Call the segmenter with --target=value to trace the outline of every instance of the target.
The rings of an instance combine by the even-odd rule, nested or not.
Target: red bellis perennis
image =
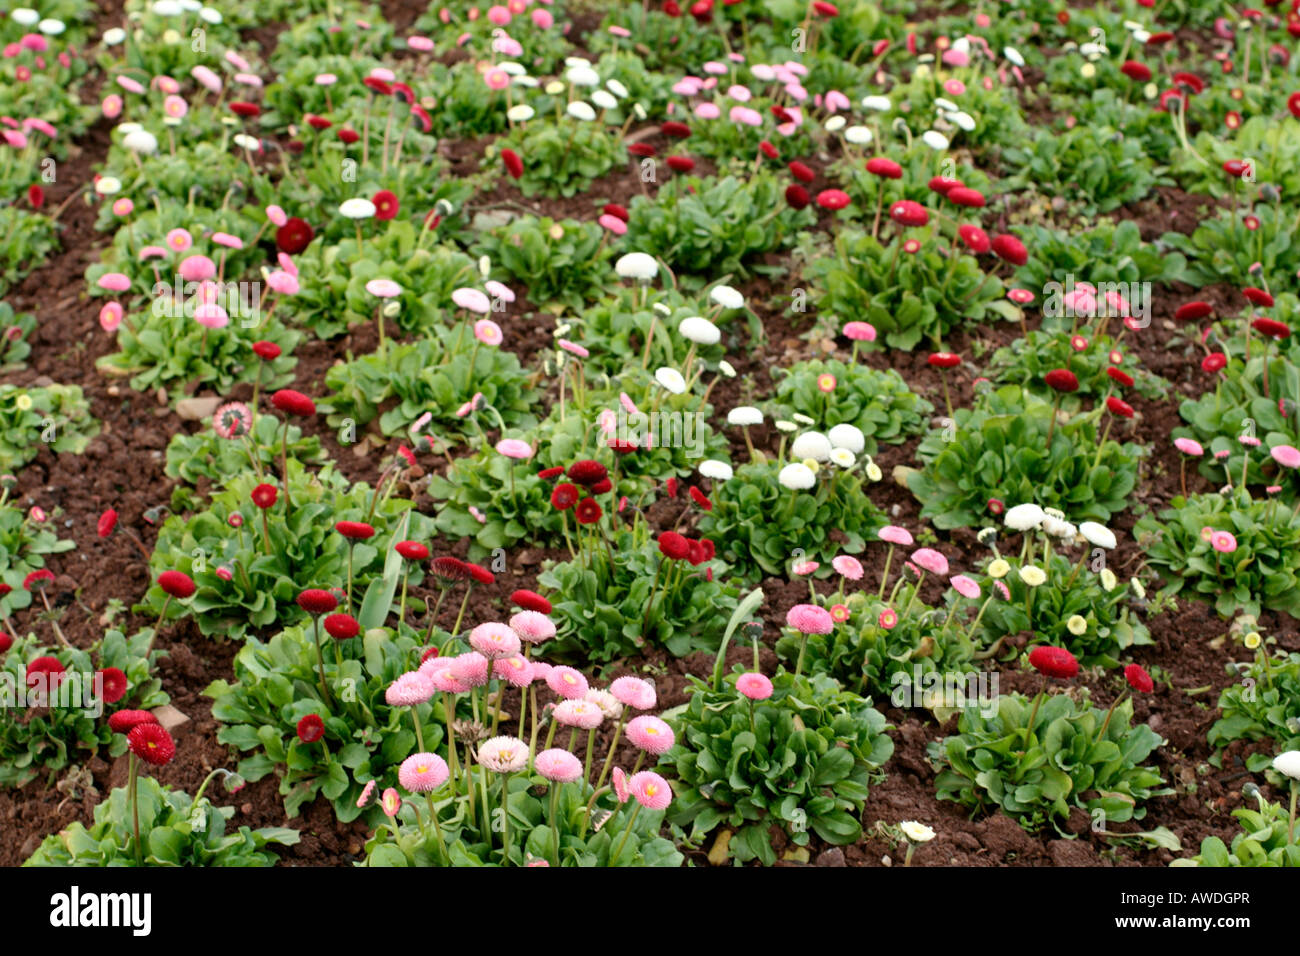
[[[510,599],[514,604],[522,609],[548,615],[552,612],[552,605],[550,601],[541,595],[533,591],[525,589],[519,589],[511,594]]]
[[[316,407],[313,400],[304,394],[290,389],[283,389],[276,392],[272,397],[272,405],[277,409],[287,414],[303,417],[310,417],[316,413]]]
[[[1041,645],[1034,648],[1029,655],[1029,662],[1039,673],[1051,678],[1068,679],[1075,677],[1079,671],[1079,664],[1075,656],[1063,648]]]
[[[1044,377],[1045,383],[1058,392],[1074,392],[1078,390],[1079,384],[1076,374],[1067,369],[1059,368],[1049,371]]]

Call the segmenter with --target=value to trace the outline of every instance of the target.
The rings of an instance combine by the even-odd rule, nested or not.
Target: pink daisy
[[[773,686],[769,678],[759,673],[744,673],[737,680],[737,690],[743,695],[751,700],[759,701],[767,699],[772,696]]]
[[[627,723],[625,730],[628,740],[641,749],[655,756],[662,755],[675,744],[675,736],[670,726],[660,718],[649,715],[640,715]]]
[[[839,573],[850,580],[856,581],[861,579],[864,574],[864,569],[858,560],[848,555],[839,555],[832,560],[832,566]]]
[[[616,679],[610,684],[609,692],[621,703],[638,710],[649,710],[655,707],[657,700],[655,687],[646,680],[631,676],[625,676]]]
[[[573,783],[583,776],[583,763],[575,756],[566,750],[559,748],[552,748],[537,754],[534,765],[538,774],[550,781],[558,783]]]
[[[539,644],[554,637],[556,633],[555,625],[547,616],[536,611],[521,611],[512,616],[509,621],[509,626],[518,636],[521,640],[530,644]]]
[[[448,781],[450,775],[448,766],[443,758],[431,753],[417,753],[404,760],[400,766],[398,776],[400,784],[408,791],[414,793],[425,793],[435,791]]]
[[[653,810],[664,810],[671,802],[673,794],[667,780],[652,771],[641,771],[633,776],[628,782],[629,791],[641,806]]]

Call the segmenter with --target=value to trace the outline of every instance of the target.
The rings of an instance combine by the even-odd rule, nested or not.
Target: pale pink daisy
[[[510,628],[518,635],[521,640],[531,644],[539,644],[554,637],[556,633],[556,627],[549,617],[536,611],[521,611],[512,616],[509,621]]]
[[[547,780],[558,783],[573,783],[583,776],[583,762],[569,751],[559,748],[552,748],[537,754],[534,764],[537,773]]]
[[[504,623],[486,622],[478,625],[470,632],[468,639],[470,646],[485,657],[491,659],[514,656],[520,652],[520,640],[517,634]]]
[[[947,575],[949,567],[948,562],[945,556],[939,552],[929,548],[921,548],[912,553],[912,561],[925,571],[939,575]]]
[[[649,710],[655,707],[657,700],[657,695],[654,685],[643,679],[632,676],[624,676],[616,679],[610,684],[609,692],[620,702],[637,710]]]
[[[833,568],[847,579],[855,581],[860,580],[864,574],[864,569],[858,560],[848,555],[838,555],[832,561]]]
[[[585,676],[575,669],[567,666],[559,666],[551,669],[546,678],[547,683],[551,690],[560,696],[569,699],[579,699],[585,696],[589,688]]]
[[[669,724],[658,717],[650,715],[640,715],[628,722],[625,728],[626,737],[635,746],[655,756],[662,755],[675,744],[675,736]]]

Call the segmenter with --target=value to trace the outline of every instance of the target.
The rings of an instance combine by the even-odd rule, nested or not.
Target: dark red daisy
[[[1134,663],[1125,667],[1124,672],[1125,679],[1131,688],[1135,691],[1148,694],[1154,690],[1154,683],[1148,672],[1138,664]]]
[[[141,723],[133,727],[127,734],[128,747],[137,758],[153,766],[165,766],[175,757],[175,742],[167,730],[157,723]]]
[[[196,590],[196,585],[190,576],[182,572],[174,570],[168,570],[159,575],[157,582],[164,592],[172,597],[183,600],[193,595]]]
[[[1079,673],[1079,662],[1067,649],[1051,646],[1037,646],[1029,653],[1029,662],[1038,672],[1048,677],[1060,679],[1071,679]]]
[[[123,698],[128,690],[129,684],[127,676],[121,669],[114,667],[108,667],[97,672],[97,677],[101,680],[102,696],[103,702],[109,704],[115,703]]]
[[[396,194],[389,190],[379,190],[373,196],[371,200],[375,207],[374,219],[384,221],[394,219],[400,210],[400,202]]]
[[[322,623],[327,633],[332,637],[338,640],[346,640],[357,636],[360,632],[360,624],[352,615],[344,613],[334,613],[325,617]]]
[[[342,536],[354,540],[366,540],[375,535],[375,528],[368,523],[344,520],[336,523],[335,528]]]
[[[510,599],[517,607],[543,614],[550,614],[552,610],[552,605],[550,601],[541,595],[533,591],[525,589],[519,589],[512,593]]]
[[[310,417],[316,413],[316,407],[313,400],[301,392],[289,389],[281,389],[272,396],[272,405],[277,409],[285,413],[302,417]]]
[[[325,728],[322,718],[316,714],[307,714],[298,721],[296,731],[299,740],[305,744],[312,744],[322,739],[325,733]]]
[[[604,512],[598,502],[593,497],[585,497],[575,505],[575,517],[579,524],[590,524],[598,521]]]
[[[306,612],[313,615],[322,615],[332,613],[338,606],[338,600],[330,591],[322,589],[304,589],[297,597],[297,603]]]
[[[113,732],[125,734],[138,725],[152,723],[157,724],[157,718],[150,712],[142,710],[122,710],[111,715],[108,720],[108,725]]]
[[[278,490],[275,486],[268,483],[261,483],[252,490],[250,497],[254,504],[259,508],[265,510],[269,509],[274,506],[278,497]]]
[[[309,224],[301,218],[291,217],[281,226],[277,230],[275,236],[276,245],[279,250],[289,255],[295,255],[305,250],[314,238],[314,232]]]
[[[406,540],[397,543],[394,547],[397,552],[405,559],[413,561],[421,561],[427,559],[430,553],[427,547],[419,542],[411,540]]]

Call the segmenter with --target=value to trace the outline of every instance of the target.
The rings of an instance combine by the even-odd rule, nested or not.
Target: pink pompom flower
[[[751,672],[740,675],[736,684],[738,692],[749,699],[755,701],[765,700],[771,697],[773,692],[772,681],[763,674]]]
[[[650,715],[640,715],[628,722],[625,729],[628,740],[640,749],[656,756],[662,755],[675,744],[675,736],[670,726],[660,718]]]

